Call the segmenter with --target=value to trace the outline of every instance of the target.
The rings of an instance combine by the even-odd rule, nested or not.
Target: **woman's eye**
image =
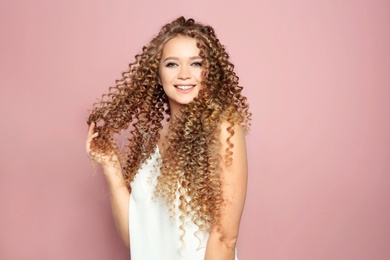
[[[202,63],[200,62],[195,62],[191,64],[194,66],[199,67],[203,66],[202,65]]]
[[[166,67],[172,67],[177,66],[177,64],[172,62],[170,62],[166,64]]]

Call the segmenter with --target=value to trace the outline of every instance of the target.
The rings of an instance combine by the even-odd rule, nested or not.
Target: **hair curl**
[[[121,154],[114,140],[113,135],[129,128],[131,134],[123,162],[123,173],[128,189],[139,168],[155,151],[164,119],[170,120],[169,131],[161,158],[160,174],[155,192],[157,196],[162,196],[170,207],[171,212],[174,212],[174,202],[179,191],[181,227],[184,233],[185,217],[189,216],[201,230],[208,230],[213,225],[220,227],[221,208],[224,202],[221,187],[221,163],[231,163],[233,159],[231,149],[233,145],[229,140],[234,135],[233,126],[239,124],[248,132],[251,117],[246,98],[241,94],[242,88],[239,84],[239,79],[234,71],[234,65],[230,62],[228,53],[218,39],[212,27],[198,23],[193,20],[181,17],[163,27],[158,35],[146,46],[144,46],[141,53],[135,56],[135,61],[129,65],[129,69],[122,73],[122,78],[116,81],[116,85],[110,88],[108,94],[104,94],[100,102],[96,103],[87,121],[88,125],[95,121],[99,135],[92,143],[92,149],[96,152],[107,154]],[[203,60],[202,65],[204,72],[202,82],[203,87],[199,92],[198,97],[181,109],[180,115],[171,117],[167,98],[158,79],[158,70],[163,48],[166,42],[177,36],[187,36],[195,39]],[[228,122],[230,136],[226,141],[228,145],[225,158],[220,157],[220,134],[221,122]]]

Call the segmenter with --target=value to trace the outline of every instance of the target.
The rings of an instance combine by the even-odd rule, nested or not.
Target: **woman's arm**
[[[110,158],[109,156],[103,156],[99,154],[94,153],[90,148],[92,140],[98,136],[97,131],[95,134],[94,129],[95,126],[93,122],[89,128],[88,135],[86,143],[86,150],[89,157],[93,160],[101,165],[103,169],[110,191],[110,195],[112,211],[113,216],[116,227],[122,239],[128,248],[129,246],[129,228],[128,223],[129,201],[130,194],[124,182],[120,163],[118,157],[114,155]]]
[[[221,209],[221,220],[222,232],[218,232],[217,227],[212,227],[206,250],[205,260],[234,260],[236,243],[238,236],[241,217],[243,211],[246,194],[247,184],[247,174],[248,170],[247,163],[247,159],[244,132],[241,126],[235,125],[233,128],[234,134],[230,141],[234,146],[231,151],[233,152],[233,161],[231,165],[227,165],[222,162],[222,173],[221,177],[224,202]],[[229,125],[228,123],[223,123],[221,127],[221,141],[222,145],[221,149],[222,161],[225,158],[227,145],[226,140],[230,135],[227,129]]]

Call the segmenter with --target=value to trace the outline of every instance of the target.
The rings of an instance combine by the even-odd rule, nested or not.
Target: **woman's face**
[[[190,103],[197,96],[199,91],[202,87],[201,83],[202,79],[202,59],[199,55],[200,50],[196,45],[196,40],[190,37],[182,36],[177,36],[177,37],[170,39],[165,45],[162,52],[162,55],[159,66],[159,80],[168,98],[171,113],[174,114],[178,112],[182,105]]]

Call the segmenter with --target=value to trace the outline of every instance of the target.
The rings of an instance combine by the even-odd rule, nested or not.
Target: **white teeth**
[[[185,90],[192,88],[194,86],[187,85],[185,86],[175,86],[180,89]]]

